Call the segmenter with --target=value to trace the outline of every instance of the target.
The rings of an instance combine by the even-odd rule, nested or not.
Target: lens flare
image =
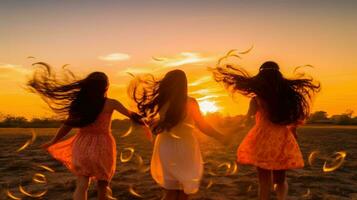
[[[276,191],[277,189],[277,184],[274,184],[273,187],[273,191]]]
[[[307,198],[310,197],[311,193],[310,189],[308,188],[305,194],[302,195],[303,198]]]
[[[141,156],[136,154],[135,156],[136,156],[138,164],[138,171],[142,173],[145,173],[150,170],[150,166],[146,166],[145,168],[144,162]]]
[[[112,196],[112,191],[110,187],[108,185],[107,187],[106,190],[107,188],[107,193],[106,197],[110,200],[116,200],[118,199]]]
[[[62,69],[65,69],[66,67],[70,65],[71,64],[64,64],[62,67]]]
[[[209,168],[207,173],[212,176],[217,176],[218,174],[214,172],[211,168]]]
[[[250,52],[254,47],[254,46],[253,44],[250,48],[244,51],[238,52],[240,54],[246,54]]]
[[[129,190],[130,194],[132,194],[134,196],[141,198],[143,198],[142,195],[141,195],[135,191],[133,185],[130,185]]]
[[[128,130],[123,134],[119,137],[123,138],[129,136],[132,132],[133,128],[132,124],[130,124],[130,126]]]
[[[120,156],[120,158],[121,162],[126,163],[124,162],[129,162],[132,158],[134,154],[135,151],[134,148],[130,147],[126,148],[124,148],[121,153]],[[129,155],[124,155],[127,154]]]
[[[210,178],[207,184],[206,189],[210,189],[208,188],[212,187],[213,183],[213,180],[211,179]]]
[[[40,173],[35,173],[32,179],[34,182],[43,184],[47,183],[47,181],[45,175]]]
[[[309,154],[308,158],[308,162],[310,166],[312,166],[317,157],[320,153],[319,151],[313,151]]]
[[[19,185],[19,191],[25,195],[33,198],[38,198],[44,196],[47,192],[47,190],[44,191],[36,194],[32,194],[26,191],[22,186],[23,185]]]
[[[149,165],[145,167],[144,167],[139,170],[139,172],[143,173],[147,173],[150,169],[150,165]]]
[[[336,170],[341,167],[345,160],[345,158],[347,154],[345,151],[341,151],[337,152],[333,155],[336,155],[336,157],[329,165],[326,160],[323,166],[323,171],[326,172],[331,172]]]
[[[171,132],[170,131],[170,136],[171,136],[176,139],[181,139],[181,137]]]
[[[210,169],[208,170],[208,174],[212,175],[213,176],[220,176],[222,175],[228,176],[237,174],[238,170],[238,166],[237,166],[236,162],[224,162],[217,165],[217,166],[214,170]],[[225,169],[223,174],[222,173],[222,169]]]
[[[226,54],[226,56],[234,55],[237,50],[238,49],[233,49],[229,50]]]
[[[230,167],[231,172],[230,170],[229,175],[233,175],[237,174],[238,170],[238,166],[236,162],[232,162],[231,169]]]
[[[53,173],[55,172],[55,170],[45,165],[41,164],[35,164],[36,166],[46,170]]]
[[[141,168],[144,163],[144,162],[141,156],[137,154],[134,156],[136,156],[138,163],[138,168]]]
[[[225,173],[225,175],[229,175],[231,167],[231,163],[227,162],[225,162],[221,163],[219,166],[218,164],[217,171],[220,171],[221,168],[226,168]]]
[[[253,187],[253,185],[249,185],[247,189],[247,193],[248,192],[252,191]]]
[[[301,68],[307,67],[312,68],[313,68],[315,67],[309,64],[305,64],[307,65],[297,66],[293,71],[293,73],[295,73]]]
[[[35,131],[33,130],[35,129],[31,129],[31,133],[32,135],[31,139],[27,140],[24,145],[23,145],[19,148],[15,151],[18,152],[19,152],[25,149],[35,141],[37,136]]]
[[[222,62],[222,61],[227,59],[231,57],[235,57],[241,59],[241,56],[237,55],[236,53],[237,49],[233,49],[229,51],[227,53],[217,61],[217,66],[219,66]],[[243,53],[245,52],[241,52],[239,53]]]
[[[195,129],[195,125],[190,123],[184,123],[184,125],[190,128]]]
[[[16,196],[15,195],[11,193],[9,189],[7,189],[6,192],[7,196],[14,200],[21,200],[21,198]]]
[[[153,57],[151,58],[155,61],[156,61],[160,62],[166,60],[165,58]]]

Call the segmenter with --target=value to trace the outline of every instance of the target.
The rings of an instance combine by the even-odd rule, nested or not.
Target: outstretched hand
[[[143,120],[143,116],[140,115],[140,114],[133,112],[132,112],[130,116],[131,119],[136,123],[140,125],[145,125],[145,122]]]

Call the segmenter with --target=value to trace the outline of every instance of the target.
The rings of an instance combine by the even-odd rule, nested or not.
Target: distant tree
[[[313,122],[311,123],[321,121],[328,120],[328,116],[327,112],[323,111],[317,111],[313,113],[312,113],[309,118],[308,121],[309,122]]]
[[[52,128],[59,127],[62,122],[61,120],[52,118],[34,118],[28,122],[25,126],[28,127],[39,127],[37,128],[44,127],[50,127]]]
[[[21,127],[25,128],[29,127],[38,128],[54,128],[59,127],[62,122],[63,121],[56,116],[45,118],[34,118],[28,121],[25,117],[19,116],[5,115],[0,112],[0,127]],[[334,115],[329,118],[327,112],[323,111],[317,111],[311,114],[307,122],[312,124],[317,123],[328,123],[340,125],[357,125],[357,116],[353,116],[353,110],[347,110],[344,114]],[[205,117],[207,121],[215,127],[220,128],[229,128],[233,130],[240,130],[245,122],[245,115],[229,116],[225,116],[220,113],[208,113]],[[117,129],[128,129],[131,123],[129,119],[114,119],[112,122],[112,128]]]
[[[354,125],[357,125],[357,116],[353,118],[352,121]]]
[[[20,115],[20,117],[8,115],[6,115],[0,124],[3,127],[21,127],[22,125],[27,123],[28,122],[26,118],[25,117],[21,117]]]
[[[332,120],[334,124],[345,125],[354,124],[354,119],[352,119],[353,112],[352,110],[348,110],[343,114],[338,115],[334,115],[331,117],[331,121]]]
[[[5,115],[4,114],[0,112],[0,121],[3,121],[5,119]]]

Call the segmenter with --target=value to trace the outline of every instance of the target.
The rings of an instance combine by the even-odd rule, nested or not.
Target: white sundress
[[[162,187],[168,190],[182,190],[187,194],[192,194],[198,192],[203,172],[203,163],[200,149],[198,141],[194,134],[194,122],[189,109],[184,120],[174,127],[168,132],[167,131],[160,133],[156,138],[151,163],[151,174],[154,180]],[[164,106],[159,113],[160,117],[164,117],[168,106]]]

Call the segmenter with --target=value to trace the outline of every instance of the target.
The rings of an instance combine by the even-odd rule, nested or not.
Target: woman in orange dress
[[[55,75],[51,72],[51,67],[44,63],[40,63],[41,70],[35,72],[33,78],[29,80],[28,85],[32,92],[40,95],[53,110],[61,114],[65,114],[67,118],[64,123],[59,129],[55,137],[49,142],[42,146],[56,159],[63,163],[77,178],[76,188],[73,197],[76,200],[86,200],[90,178],[96,179],[98,184],[98,199],[102,200],[107,199],[107,186],[114,174],[116,165],[116,144],[111,132],[111,117],[115,110],[141,124],[140,116],[135,113],[128,110],[120,103],[116,100],[107,98],[106,94],[109,84],[107,76],[101,72],[94,72],[90,74],[85,78],[81,80],[64,82],[66,80],[58,80]],[[70,132],[72,128],[79,128],[78,133],[68,139],[59,141]]]
[[[288,185],[286,179],[286,170],[300,168],[304,167],[303,157],[296,139],[296,128],[309,114],[309,102],[313,94],[319,91],[321,85],[313,83],[312,79],[303,78],[293,79],[288,79],[283,76],[279,70],[279,66],[275,62],[269,61],[261,65],[259,73],[255,76],[251,77],[245,71],[231,67],[217,67],[214,73],[216,80],[223,83],[234,92],[238,92],[246,96],[252,97],[249,110],[247,116],[248,121],[255,116],[255,125],[249,132],[240,145],[237,152],[238,162],[242,164],[249,164],[257,167],[258,173],[260,190],[259,195],[261,200],[269,199],[272,186],[276,184],[277,199],[282,200],[286,199],[288,191]]]

